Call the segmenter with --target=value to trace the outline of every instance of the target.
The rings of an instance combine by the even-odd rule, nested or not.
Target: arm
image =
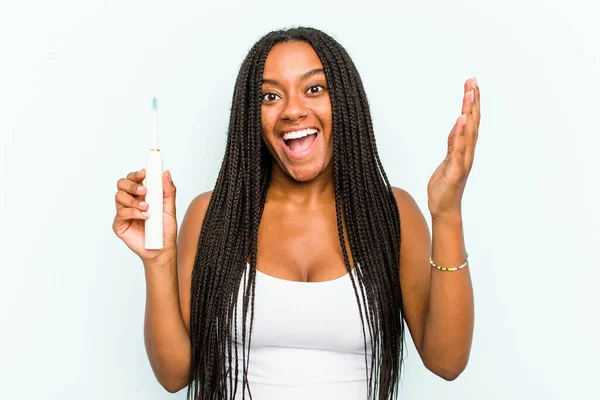
[[[432,220],[433,242],[425,219],[413,198],[406,192],[400,189],[394,188],[401,219],[400,277],[405,313],[406,322],[418,352],[426,368],[446,380],[453,380],[464,370],[468,362],[472,340],[474,321],[473,291],[471,283],[469,266],[454,272],[441,271],[431,267],[429,263],[430,253],[436,264],[446,267],[457,267],[465,261],[465,254],[462,223],[459,217],[453,221],[444,221]]]
[[[428,205],[432,218],[433,243],[423,215],[412,197],[405,191],[394,189],[401,221],[400,277],[407,324],[419,353],[426,367],[436,374],[448,380],[454,380],[467,366],[472,341],[474,320],[473,292],[469,266],[453,272],[439,270],[430,266],[429,259],[430,254],[435,264],[448,268],[455,268],[462,264],[466,257],[462,225],[461,202],[467,179],[472,167],[480,122],[480,92],[476,79],[470,79],[465,82],[461,117],[457,120],[448,137],[448,147],[446,157],[434,172],[428,184]]]
[[[144,264],[147,289],[144,329],[145,346],[152,369],[159,383],[169,392],[175,393],[188,385],[191,357],[191,345],[189,335],[189,320],[191,277],[201,226],[210,198],[210,192],[196,197],[191,203],[182,223],[178,238],[177,251],[169,260],[163,260],[158,264]]]

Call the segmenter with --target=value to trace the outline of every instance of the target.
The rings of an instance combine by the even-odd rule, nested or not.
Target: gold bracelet
[[[445,271],[456,271],[461,269],[468,265],[468,253],[466,253],[466,260],[463,264],[458,267],[454,268],[445,268],[435,264],[432,259],[432,256],[429,258],[431,266],[437,268],[438,270]]]

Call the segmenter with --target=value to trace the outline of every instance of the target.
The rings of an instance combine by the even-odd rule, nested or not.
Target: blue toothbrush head
[[[157,110],[157,99],[155,98],[153,98],[152,103],[153,110]]]

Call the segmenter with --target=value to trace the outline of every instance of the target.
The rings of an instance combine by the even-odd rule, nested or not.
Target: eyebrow
[[[301,75],[300,79],[304,80],[316,75],[323,73],[324,75],[324,70],[321,68],[317,68],[319,69],[314,69],[305,73]],[[262,83],[265,84],[272,84],[276,85],[280,83],[276,80],[270,79],[263,79]]]

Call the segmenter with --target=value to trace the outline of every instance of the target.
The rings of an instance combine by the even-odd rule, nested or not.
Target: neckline
[[[310,285],[308,286],[331,284],[340,281],[344,279],[347,279],[350,273],[346,272],[343,276],[333,279],[324,281],[306,282],[290,280],[276,277],[265,273],[257,269],[256,270],[257,274],[269,279],[280,282],[293,285]],[[354,272],[354,271],[358,265],[358,264],[352,268],[350,272]],[[247,262],[247,268],[251,265]]]

